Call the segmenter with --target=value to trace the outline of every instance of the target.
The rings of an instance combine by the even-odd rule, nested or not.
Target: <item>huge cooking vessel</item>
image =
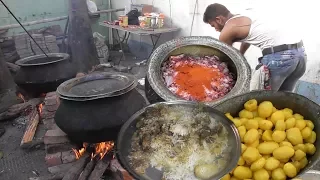
[[[166,86],[164,81],[162,77],[161,68],[162,64],[167,61],[170,56],[175,55],[184,54],[199,55],[215,55],[219,57],[221,61],[227,62],[230,71],[235,74],[236,78],[236,83],[232,90],[224,97],[211,102],[206,102],[207,105],[212,106],[221,102],[225,99],[229,98],[236,95],[249,91],[249,87],[251,75],[251,70],[249,65],[246,60],[241,54],[238,50],[211,37],[197,36],[193,36],[189,37],[184,37],[172,40],[165,43],[159,46],[152,54],[150,58],[148,63],[146,83],[146,92],[149,102],[154,103],[160,101],[166,101],[183,100],[171,92]]]
[[[144,98],[135,88],[138,85],[136,80],[132,75],[121,73],[109,73],[104,72],[100,73],[95,73],[69,80],[63,83],[56,89],[61,101],[60,105],[55,115],[55,121],[59,128],[65,132],[73,142],[81,142],[96,143],[106,141],[116,140],[119,131],[121,127],[129,118],[133,114],[145,106],[146,102]]]
[[[294,113],[298,113],[302,115],[307,119],[312,121],[314,124],[314,130],[317,134],[317,138],[315,144],[316,148],[317,148],[316,152],[312,157],[308,158],[309,164],[297,175],[299,176],[305,173],[309,170],[312,169],[317,162],[319,162],[320,152],[320,106],[312,101],[301,95],[289,92],[264,91],[252,91],[252,92],[233,97],[222,102],[214,107],[216,109],[225,113],[230,112],[234,116],[238,115],[239,111],[243,109],[243,106],[245,102],[251,99],[256,99],[259,103],[263,101],[271,101],[276,108],[280,109],[284,108],[288,108],[292,109]]]
[[[45,93],[55,91],[58,86],[63,82],[74,77],[76,73],[76,70],[70,61],[69,62],[70,57],[68,54],[62,53],[49,53],[47,58],[44,54],[40,55],[31,56],[17,61],[16,64],[20,66],[20,70],[18,72],[15,77],[15,81],[18,86],[24,90],[29,94],[35,96],[42,94],[40,93]]]

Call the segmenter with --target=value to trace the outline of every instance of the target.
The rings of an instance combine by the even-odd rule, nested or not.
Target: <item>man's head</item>
[[[215,31],[221,32],[226,22],[230,17],[231,14],[229,10],[224,6],[220,4],[216,3],[215,3],[213,4],[212,4],[207,7],[203,16],[203,21],[208,24],[209,24],[217,30]]]

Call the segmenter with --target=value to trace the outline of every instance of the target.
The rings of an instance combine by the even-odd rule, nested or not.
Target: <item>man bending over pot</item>
[[[263,57],[258,61],[268,68],[271,76],[269,81],[272,90],[289,91],[293,91],[297,82],[306,71],[306,62],[307,60],[302,40],[288,33],[292,30],[288,27],[281,28],[275,24],[275,19],[267,19],[259,18],[259,16],[249,11],[243,14],[233,14],[223,5],[215,3],[208,6],[205,11],[203,18],[204,22],[214,27],[216,31],[220,32],[219,40],[231,46],[235,42],[242,42],[240,49],[240,53],[244,54],[251,44],[258,47],[262,50]]]

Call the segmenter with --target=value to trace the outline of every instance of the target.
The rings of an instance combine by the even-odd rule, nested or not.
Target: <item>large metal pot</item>
[[[221,61],[227,62],[230,71],[235,74],[236,78],[236,83],[232,90],[225,96],[221,98],[211,102],[206,102],[205,105],[213,106],[221,102],[225,99],[232,97],[239,94],[244,93],[249,91],[249,87],[251,75],[251,69],[245,58],[241,54],[238,50],[219,41],[211,37],[197,36],[193,36],[189,37],[184,37],[172,40],[165,43],[158,47],[152,54],[150,58],[148,63],[146,85],[146,89],[153,89],[147,91],[147,96],[149,101],[153,103],[160,99],[164,101],[184,100],[177,96],[170,91],[165,84],[162,76],[161,67],[164,62],[167,61],[170,56],[175,55],[183,54],[200,55],[215,55],[219,57]],[[156,93],[154,95],[152,91],[153,91]]]
[[[288,108],[292,109],[294,113],[298,113],[302,115],[307,119],[312,121],[314,124],[314,130],[317,134],[317,139],[315,143],[316,148],[317,148],[316,152],[313,156],[308,158],[309,164],[297,175],[299,176],[305,173],[309,170],[313,168],[313,167],[318,161],[319,163],[320,151],[320,106],[312,101],[301,95],[289,92],[264,91],[252,91],[252,92],[233,97],[222,102],[214,107],[216,109],[220,111],[226,113],[230,111],[231,115],[237,116],[239,112],[244,108],[243,106],[245,102],[251,99],[256,99],[259,103],[263,101],[271,101],[277,109]]]
[[[147,105],[143,96],[135,89],[137,82],[133,76],[126,74],[119,73],[115,74],[111,73],[94,73],[82,77],[69,80],[65,82],[58,87],[57,92],[61,100],[60,105],[55,115],[55,121],[58,127],[66,133],[72,141],[79,142],[97,143],[107,141],[112,141],[116,140],[119,131],[122,125],[136,112]]]
[[[40,95],[41,93],[45,93],[55,91],[58,86],[63,82],[74,77],[76,73],[76,70],[70,61],[69,62],[70,57],[68,54],[62,53],[49,53],[47,58],[44,54],[40,55],[31,56],[17,61],[16,64],[20,66],[20,70],[18,72],[15,77],[15,81],[17,85],[28,93],[34,96]]]
[[[122,166],[136,179],[141,180],[162,180],[162,172],[150,166],[146,171],[146,173],[142,175],[136,172],[132,167],[129,162],[129,154],[131,151],[132,138],[137,129],[136,126],[138,120],[142,120],[141,117],[146,117],[146,115],[154,110],[153,108],[161,106],[172,107],[176,107],[178,106],[193,109],[197,108],[199,104],[194,102],[184,101],[174,101],[170,102],[163,102],[152,104],[142,109],[134,114],[130,118],[122,127],[119,133],[118,138],[116,142],[116,152],[117,158]],[[236,166],[241,154],[241,146],[240,137],[236,128],[234,124],[225,117],[224,114],[208,106],[203,106],[203,111],[209,113],[211,117],[215,119],[223,125],[229,133],[228,134],[228,146],[232,147],[231,150],[228,163],[224,168],[212,177],[209,179],[214,180],[222,178],[226,174],[227,174]],[[143,118],[144,120],[148,120],[147,118]]]

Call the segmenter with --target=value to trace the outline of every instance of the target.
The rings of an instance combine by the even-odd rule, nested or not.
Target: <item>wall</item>
[[[21,22],[28,22],[41,19],[59,17],[68,15],[68,0],[3,0],[6,4],[15,15]],[[0,2],[0,26],[12,24],[18,24],[15,20],[4,7]],[[99,19],[92,19],[92,25],[93,31],[97,31],[105,35],[107,35],[108,30],[106,28],[98,26],[98,21],[107,20],[107,14],[103,14]],[[55,25],[57,24],[61,26],[62,30],[65,28],[66,20],[59,21],[39,24],[30,26],[26,26],[26,29],[32,29],[41,28],[45,26]],[[108,9],[109,5],[108,4],[108,0],[93,0],[97,5],[99,9]],[[18,33],[23,32],[23,29],[19,27],[19,28],[10,29],[6,36],[10,36]]]

